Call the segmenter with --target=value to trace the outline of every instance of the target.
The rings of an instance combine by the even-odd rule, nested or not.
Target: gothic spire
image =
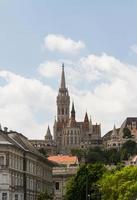
[[[75,112],[74,104],[74,100],[72,103],[72,108],[71,112]]]
[[[84,122],[89,122],[89,120],[87,112],[85,114]]]
[[[115,124],[114,125],[112,133],[112,136],[116,136],[117,134],[117,132]]]
[[[64,62],[62,65],[62,69],[61,82],[61,89],[65,89],[66,88],[65,79],[64,66]]]
[[[45,134],[45,139],[50,140],[52,139],[52,137],[49,126],[48,125],[46,136]]]
[[[75,119],[75,113],[74,102],[73,100],[72,104],[71,117],[74,121]]]

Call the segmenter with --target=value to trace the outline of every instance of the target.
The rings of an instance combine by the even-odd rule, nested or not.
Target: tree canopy
[[[123,138],[132,138],[132,135],[130,130],[127,128],[127,127],[123,129]]]
[[[90,164],[86,165],[82,165],[78,171],[75,177],[71,178],[68,182],[66,187],[66,191],[65,200],[85,200],[88,195],[90,196],[92,190],[92,197],[91,195],[90,199],[99,199],[99,191],[97,186],[96,183],[102,176],[105,170],[104,166],[100,164]]]
[[[100,187],[102,196],[101,197],[102,200],[136,200],[137,198],[137,167],[135,166],[128,166],[130,167],[125,167],[120,170],[120,171],[118,170],[114,172],[108,172],[103,176],[99,182]]]
[[[40,200],[53,200],[52,194],[51,196],[46,190],[45,192],[43,192],[39,194],[37,199]]]

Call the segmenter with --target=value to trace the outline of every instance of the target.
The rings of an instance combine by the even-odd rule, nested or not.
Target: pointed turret
[[[61,89],[66,89],[65,77],[64,68],[64,62],[62,65],[62,69],[61,82]]]
[[[92,133],[93,129],[93,128],[91,116],[90,117],[89,125],[89,129]]]
[[[116,137],[117,136],[117,132],[115,124],[114,125],[113,130],[111,136],[112,137]]]
[[[89,122],[89,120],[87,112],[85,114],[84,122],[87,123]]]
[[[48,126],[46,135],[45,136],[45,140],[52,140],[52,137],[51,132],[49,126]]]
[[[71,117],[71,119],[75,121],[75,114],[74,101],[72,104]]]

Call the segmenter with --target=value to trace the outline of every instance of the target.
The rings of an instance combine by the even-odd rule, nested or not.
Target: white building
[[[53,163],[49,161],[36,150],[31,144],[26,137],[19,133],[11,131],[9,133],[5,128],[5,131],[0,130],[0,200],[36,200],[39,192],[43,192],[47,190],[49,193],[53,193],[52,171]]]
[[[66,189],[66,184],[68,180],[72,177],[76,175],[79,165],[78,158],[76,156],[62,155],[58,155],[56,156],[52,156],[48,157],[49,160],[54,162],[58,163],[59,166],[55,167],[53,167],[53,175],[54,193],[54,200],[63,200],[64,198],[65,193]]]

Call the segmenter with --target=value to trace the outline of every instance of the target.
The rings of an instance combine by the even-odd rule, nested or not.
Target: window
[[[0,165],[4,165],[4,156],[1,156],[0,154]]]
[[[58,113],[60,116],[60,109],[58,109]]]
[[[69,144],[69,137],[67,137],[67,144]]]
[[[7,200],[7,193],[2,193],[2,200]]]
[[[18,200],[18,194],[15,194],[15,200]]]
[[[55,189],[58,190],[59,190],[59,182],[56,182],[55,185]]]
[[[77,144],[77,136],[75,136],[75,144]]]
[[[71,137],[71,144],[73,144],[73,137]]]

